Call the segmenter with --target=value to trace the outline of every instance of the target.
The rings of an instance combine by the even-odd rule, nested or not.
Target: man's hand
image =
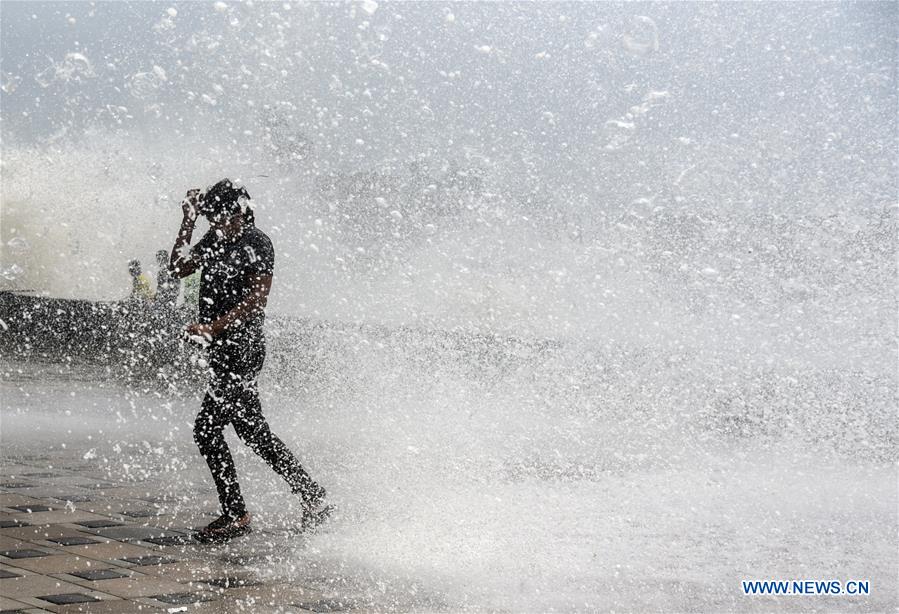
[[[192,189],[187,191],[185,198],[182,201],[182,209],[184,220],[191,222],[195,222],[198,216],[197,207],[200,191],[199,189]]]
[[[193,273],[199,267],[190,257],[190,243],[198,215],[197,206],[201,190],[197,189],[187,190],[186,196],[182,201],[183,220],[170,255],[169,269],[176,278],[181,279]]]
[[[185,328],[183,333],[186,339],[203,347],[209,346],[214,336],[214,330],[212,325],[195,323],[189,325]]]

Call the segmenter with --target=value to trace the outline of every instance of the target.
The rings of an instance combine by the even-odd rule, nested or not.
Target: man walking
[[[331,508],[323,504],[325,490],[313,481],[285,444],[272,433],[262,413],[256,380],[265,359],[264,314],[274,269],[274,251],[270,238],[252,224],[247,224],[242,204],[250,195],[225,178],[205,192],[190,190],[182,204],[183,220],[170,257],[170,268],[179,280],[200,269],[199,312],[198,322],[187,327],[186,335],[207,345],[211,380],[194,427],[195,440],[212,473],[222,509],[222,516],[194,534],[195,540],[206,543],[220,543],[250,532],[250,518],[240,491],[234,463],[223,434],[224,427],[232,423],[239,437],[287,482],[293,492],[301,497],[303,510],[302,524],[306,529],[324,520]],[[195,246],[189,247],[198,214],[206,216],[211,228]]]

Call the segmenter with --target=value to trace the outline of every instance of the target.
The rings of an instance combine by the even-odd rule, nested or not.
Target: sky
[[[4,143],[67,137],[75,139],[90,126],[115,127],[135,136],[167,130],[173,140],[183,135],[204,138],[210,129],[243,145],[254,140],[273,112],[288,118],[293,127],[314,139],[317,162],[328,169],[368,167],[436,155],[512,166],[521,165],[558,184],[596,175],[616,121],[629,124],[628,111],[659,91],[643,131],[653,144],[668,144],[676,137],[714,142],[734,134],[763,136],[786,127],[799,128],[792,140],[816,144],[835,128],[844,129],[854,148],[867,154],[891,142],[889,132],[876,128],[894,122],[896,77],[894,31],[898,6],[889,2],[825,4],[761,3],[702,4],[524,3],[411,3],[14,2],[2,2],[2,122]]]

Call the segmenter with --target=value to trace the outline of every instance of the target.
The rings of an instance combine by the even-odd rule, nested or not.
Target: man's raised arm
[[[186,196],[182,203],[183,219],[170,256],[169,269],[173,276],[180,279],[189,276],[198,268],[198,264],[191,258],[189,252],[191,240],[197,217],[196,203],[200,191],[197,189],[188,191]]]

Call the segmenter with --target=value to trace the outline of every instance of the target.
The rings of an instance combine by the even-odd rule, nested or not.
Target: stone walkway
[[[373,611],[370,606],[291,581],[278,580],[277,574],[261,577],[254,562],[271,561],[284,547],[286,535],[262,530],[225,546],[211,547],[188,543],[189,528],[203,525],[216,515],[210,510],[185,509],[183,503],[168,502],[163,498],[154,498],[131,484],[115,484],[79,469],[47,469],[46,463],[18,458],[3,462],[0,477],[0,612],[77,612],[102,613],[161,612],[231,613]],[[291,544],[302,538],[292,535]]]

